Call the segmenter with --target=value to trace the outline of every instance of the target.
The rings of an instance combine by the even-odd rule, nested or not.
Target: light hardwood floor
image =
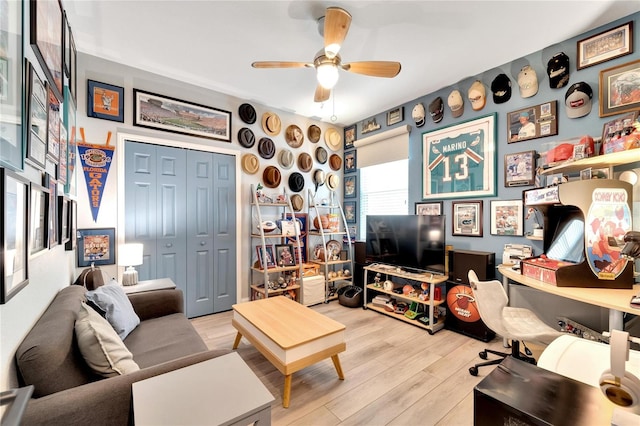
[[[290,408],[282,408],[283,375],[264,358],[249,342],[243,339],[237,351],[275,397],[272,407],[272,424],[279,425],[473,425],[473,387],[493,370],[493,366],[481,368],[478,377],[469,375],[468,368],[479,361],[478,352],[487,347],[506,352],[501,339],[495,338],[489,344],[445,329],[431,335],[424,330],[370,310],[345,307],[334,301],[327,304],[317,305],[311,308],[344,324],[346,328],[347,351],[339,354],[346,380],[340,382],[330,358],[293,374]],[[193,319],[192,323],[210,348],[231,348],[237,331],[231,326],[232,311]]]

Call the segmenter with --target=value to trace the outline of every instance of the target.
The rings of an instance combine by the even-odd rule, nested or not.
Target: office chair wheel
[[[485,361],[488,357],[487,351],[486,350],[484,351],[479,352],[478,356],[482,359],[485,359]]]
[[[474,366],[473,366],[469,368],[469,373],[473,376],[477,376],[478,374],[478,368]]]

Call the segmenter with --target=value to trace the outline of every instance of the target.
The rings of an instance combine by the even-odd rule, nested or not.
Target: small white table
[[[124,292],[127,294],[137,293],[147,291],[163,289],[172,289],[176,288],[176,284],[169,278],[161,278],[159,279],[147,280],[139,281],[138,284],[127,286],[123,286]]]
[[[236,352],[229,354],[144,380],[132,384],[135,426],[152,425],[243,425],[252,424],[263,426],[271,424],[271,404],[274,400],[273,396]]]

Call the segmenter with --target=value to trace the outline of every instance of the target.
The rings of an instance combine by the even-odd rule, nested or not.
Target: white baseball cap
[[[536,72],[531,66],[527,65],[528,66],[523,67],[519,73],[517,79],[520,90],[521,97],[526,98],[534,96],[538,91],[538,81]]]
[[[413,107],[412,114],[412,118],[413,118],[415,122],[417,127],[422,127],[425,123],[425,115],[426,115],[424,106],[422,103],[418,103]]]
[[[476,80],[471,86],[468,92],[468,97],[471,104],[473,110],[477,111],[482,109],[485,105],[486,101],[486,91],[484,86],[480,80]]]
[[[460,117],[464,111],[464,103],[463,99],[459,90],[453,90],[448,97],[448,105],[451,110],[452,114],[454,118]]]

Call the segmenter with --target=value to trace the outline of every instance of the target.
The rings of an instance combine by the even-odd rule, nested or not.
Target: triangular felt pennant
[[[82,142],[78,143],[78,152],[84,173],[90,205],[94,222],[97,222],[97,218],[103,193],[114,151],[114,147],[109,146],[111,132],[108,133],[106,145],[97,145],[86,143],[84,135],[84,128],[80,128]]]

